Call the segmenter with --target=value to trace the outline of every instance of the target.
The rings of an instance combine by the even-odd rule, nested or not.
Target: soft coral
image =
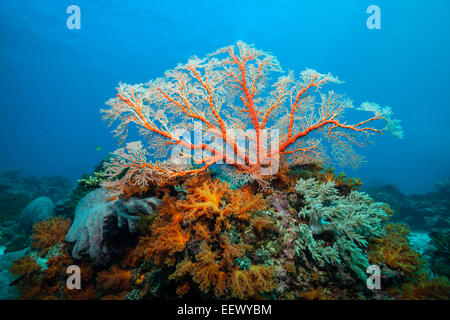
[[[65,238],[67,232],[71,224],[71,220],[59,216],[55,218],[52,217],[46,220],[39,222],[35,223],[33,227],[32,242],[32,247],[39,250],[41,255],[45,254],[55,245],[63,242]]]

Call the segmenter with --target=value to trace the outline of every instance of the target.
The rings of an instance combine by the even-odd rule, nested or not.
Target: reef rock
[[[105,264],[120,250],[121,240],[131,233],[136,232],[136,224],[139,219],[138,214],[152,214],[155,207],[159,204],[159,200],[155,198],[119,200],[109,201],[105,189],[100,188],[88,193],[85,197],[81,199],[76,208],[74,220],[66,236],[66,242],[75,242],[72,255],[75,259],[79,259],[83,256],[89,256],[93,263],[98,264]]]
[[[34,223],[47,219],[50,217],[55,216],[54,210],[55,206],[53,202],[50,198],[46,197],[39,197],[28,204],[22,212],[18,220],[22,229],[27,232],[30,232]]]
[[[22,210],[34,199],[44,196],[51,198],[55,202],[69,198],[73,187],[72,183],[66,178],[58,176],[51,177],[41,176],[22,176],[17,168],[0,171],[0,213],[0,222],[11,220],[17,220]]]
[[[408,195],[403,193],[397,186],[393,185],[377,186],[369,188],[367,191],[374,200],[377,201],[388,203],[395,212],[392,218],[393,221],[402,222],[406,222],[412,229],[416,230],[429,231],[433,228],[446,228],[450,227],[450,215],[449,184],[447,179],[436,184],[437,192],[431,192],[424,194],[416,194]]]
[[[28,248],[20,251],[12,252],[7,254],[3,254],[3,249],[2,251],[0,247],[0,300],[19,299],[19,293],[16,287],[8,285],[16,278],[9,273],[9,269],[12,263],[16,260],[24,256],[28,253]]]

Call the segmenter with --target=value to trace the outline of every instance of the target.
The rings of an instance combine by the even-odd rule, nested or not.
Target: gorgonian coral
[[[224,47],[202,58],[193,57],[186,63],[166,72],[164,76],[143,84],[129,85],[120,83],[116,97],[107,102],[109,108],[102,110],[105,119],[119,123],[115,131],[122,141],[126,138],[129,124],[134,124],[149,143],[146,147],[140,142],[132,142],[115,152],[113,158],[106,167],[106,176],[110,178],[103,185],[118,192],[131,181],[144,189],[152,181],[160,181],[167,177],[175,177],[203,172],[215,164],[227,164],[233,178],[240,177],[245,180],[254,179],[262,183],[277,171],[280,155],[293,162],[306,163],[321,161],[331,156],[342,164],[357,166],[361,160],[352,147],[363,145],[360,138],[383,132],[389,132],[399,137],[403,134],[398,120],[392,119],[392,110],[366,101],[358,110],[370,112],[372,116],[351,125],[343,119],[344,112],[353,107],[352,101],[332,91],[325,93],[318,92],[326,84],[338,84],[343,82],[330,74],[322,74],[309,68],[303,71],[298,79],[292,71],[281,76],[274,82],[269,82],[269,74],[283,71],[276,57],[239,41],[236,46]],[[327,144],[332,147],[331,153],[323,151]],[[371,126],[377,122],[385,123],[384,127]],[[191,132],[200,134],[193,139]]]

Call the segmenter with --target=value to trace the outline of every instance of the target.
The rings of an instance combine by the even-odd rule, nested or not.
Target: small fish
[[[101,147],[100,146],[96,146],[95,149],[97,152],[101,151]]]

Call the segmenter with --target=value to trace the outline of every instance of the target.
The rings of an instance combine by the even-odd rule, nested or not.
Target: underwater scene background
[[[421,1],[192,1],[17,1],[0,1],[0,91],[2,95],[0,157],[0,299],[279,299],[339,299],[450,299],[449,232],[450,158],[449,137],[450,37],[447,25],[448,0]],[[196,136],[208,134],[207,141],[196,141]],[[263,141],[266,128],[271,138]]]

